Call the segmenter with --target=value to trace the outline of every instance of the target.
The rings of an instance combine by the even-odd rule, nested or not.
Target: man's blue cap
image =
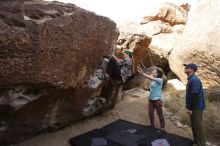
[[[196,72],[198,68],[196,64],[190,63],[188,64],[183,64],[185,67],[186,68],[192,69]]]

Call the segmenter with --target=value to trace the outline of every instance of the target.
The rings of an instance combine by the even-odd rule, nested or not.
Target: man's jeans
[[[193,134],[194,141],[197,145],[198,143],[198,146],[203,146],[207,145],[205,143],[205,138],[202,125],[202,119],[203,111],[198,109],[194,109],[196,110],[192,110],[192,115],[190,117],[191,121],[191,125]]]

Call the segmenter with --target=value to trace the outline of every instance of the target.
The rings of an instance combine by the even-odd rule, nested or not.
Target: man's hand
[[[186,111],[188,115],[192,115],[192,111],[187,109],[186,110]]]

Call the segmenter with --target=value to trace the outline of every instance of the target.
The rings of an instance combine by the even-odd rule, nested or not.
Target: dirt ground
[[[96,116],[86,118],[75,123],[70,126],[58,131],[50,133],[46,133],[39,135],[27,140],[12,146],[70,146],[69,141],[70,138],[86,132],[96,128],[99,128],[112,122],[118,119],[122,119],[140,124],[145,125],[149,125],[150,123],[148,116],[147,106],[147,102],[148,102],[146,97],[149,93],[146,91],[138,89],[136,91],[135,89],[130,92],[131,93],[127,92],[126,94],[123,100],[124,101],[119,102],[114,108],[104,113],[100,114]],[[178,128],[168,119],[166,119],[166,130],[167,132],[191,138],[192,137],[191,130],[188,128]],[[156,127],[160,128],[159,127],[159,122],[156,114],[155,112],[156,122]]]

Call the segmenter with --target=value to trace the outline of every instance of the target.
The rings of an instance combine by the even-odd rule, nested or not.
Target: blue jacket
[[[204,93],[202,83],[200,79],[194,74],[192,75],[187,78],[188,80],[186,88],[186,108],[190,110],[198,109],[203,110],[205,109],[205,104]]]

